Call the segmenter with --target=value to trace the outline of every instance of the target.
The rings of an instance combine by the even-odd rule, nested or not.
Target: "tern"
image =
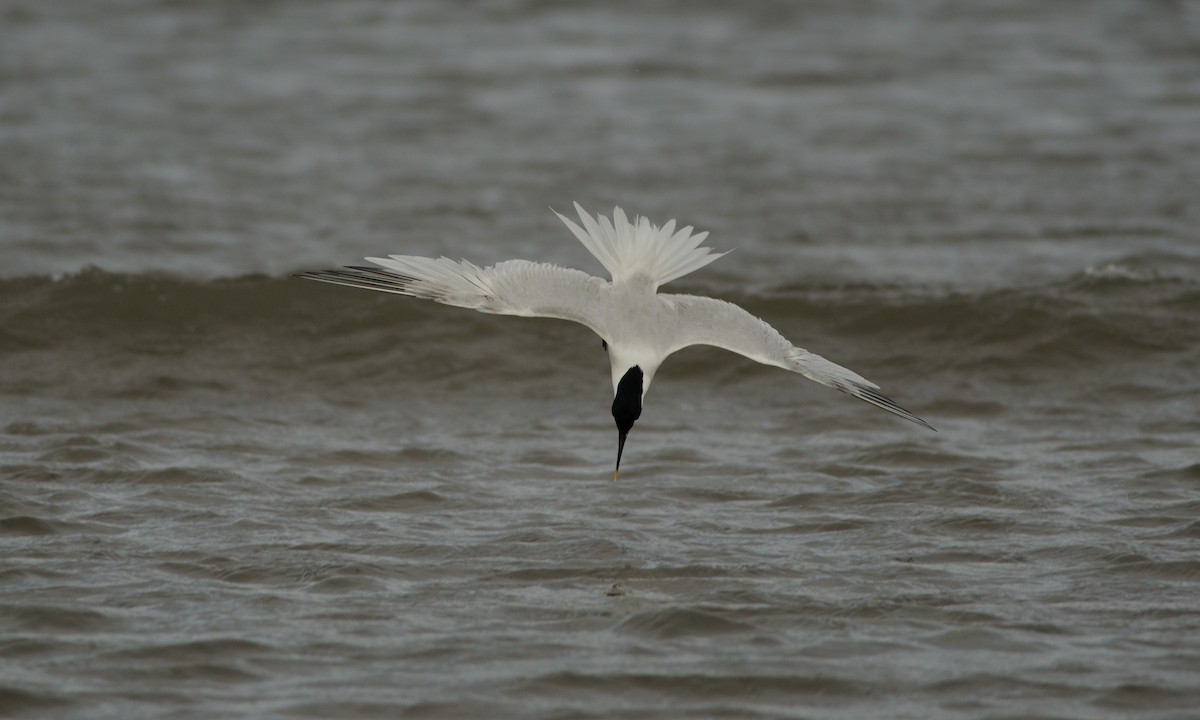
[[[618,452],[613,476],[616,481],[627,436],[641,414],[644,397],[660,365],[670,354],[692,345],[709,345],[728,350],[760,363],[788,370],[857,398],[930,430],[935,428],[880,393],[878,386],[852,371],[791,343],[770,325],[735,304],[711,297],[658,293],[658,287],[701,268],[726,254],[701,245],[709,233],[694,233],[692,225],[677,230],[674,218],[661,227],[638,215],[631,223],[621,207],[614,208],[611,220],[600,214],[594,218],[575,202],[581,224],[554,212],[592,255],[609,271],[610,282],[575,269],[523,260],[510,260],[482,268],[464,260],[398,255],[365,258],[376,266],[348,266],[343,269],[301,272],[299,278],[414,297],[491,314],[564,319],[585,325],[599,336],[609,356],[614,397],[611,410],[618,432]]]

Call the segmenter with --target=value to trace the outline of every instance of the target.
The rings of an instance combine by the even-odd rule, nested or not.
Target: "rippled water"
[[[702,4],[177,3],[128,2],[6,4],[0,56],[0,715],[67,718],[268,717],[1189,718],[1200,704],[1200,418],[1200,245],[1198,241],[1200,21],[1189,3],[896,3]],[[615,482],[609,365],[596,336],[568,323],[497,317],[287,278],[289,272],[348,263],[378,252],[443,253],[485,263],[516,256],[600,270],[549,211],[577,199],[596,211],[615,201],[658,222],[674,217],[712,232],[711,245],[736,252],[670,287],[737,301],[801,345],[857,370],[940,429],[932,434],[800,378],[711,349],[689,349],[662,366]]]

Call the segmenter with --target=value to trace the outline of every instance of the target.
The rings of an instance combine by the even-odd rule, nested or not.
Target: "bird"
[[[712,297],[657,292],[661,286],[700,269],[726,254],[700,244],[709,236],[689,225],[678,229],[674,218],[659,227],[640,215],[631,220],[620,207],[615,207],[610,218],[598,213],[594,218],[576,201],[579,223],[551,209],[610,275],[609,281],[569,267],[517,259],[481,267],[465,260],[399,255],[365,258],[373,266],[346,266],[341,269],[299,272],[298,278],[419,298],[491,314],[562,319],[582,324],[597,334],[609,356],[614,396],[611,411],[619,436],[613,479],[617,481],[627,437],[642,412],[644,398],[661,364],[672,353],[694,345],[716,346],[769,366],[778,367],[850,395],[929,430],[937,430],[878,391],[880,387],[848,369],[793,344],[768,323],[735,304]]]

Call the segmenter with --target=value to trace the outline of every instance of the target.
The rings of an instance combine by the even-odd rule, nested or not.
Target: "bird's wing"
[[[457,262],[444,257],[436,259],[412,256],[393,255],[386,258],[366,258],[380,267],[356,266],[338,270],[304,272],[297,275],[306,279],[415,297],[487,313],[532,317],[547,317],[571,320],[597,330],[598,321],[595,310],[599,298],[608,286],[606,281],[577,270],[521,260],[512,260],[481,268],[464,260]]]
[[[848,394],[905,419],[933,430],[932,426],[880,393],[878,386],[850,370],[813,353],[793,345],[771,326],[735,304],[712,298],[687,295],[664,294],[659,296],[675,307],[679,320],[679,331],[671,352],[693,345],[708,345],[723,348],[764,364],[780,367],[800,374],[809,379]]]

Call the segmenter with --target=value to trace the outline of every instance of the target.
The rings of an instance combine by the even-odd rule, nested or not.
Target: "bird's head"
[[[614,472],[614,481],[618,477],[620,461],[627,436],[635,422],[640,416],[642,408],[643,385],[644,375],[640,367],[635,365],[625,372],[618,383],[612,407],[612,412],[619,435],[618,453],[616,465]]]

